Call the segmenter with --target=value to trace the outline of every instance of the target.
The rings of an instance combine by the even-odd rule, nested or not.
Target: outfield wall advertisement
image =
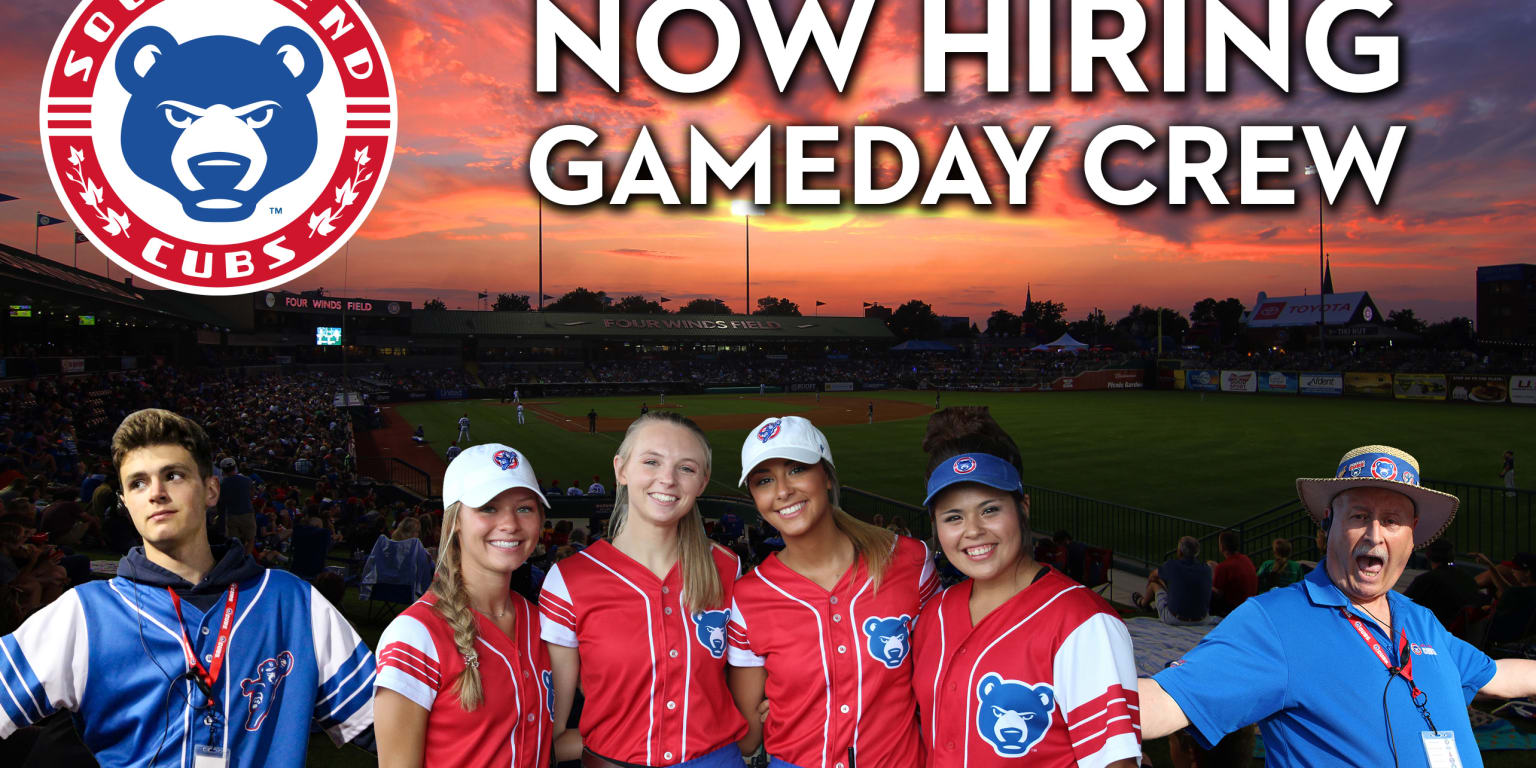
[[[1145,373],[1140,370],[1129,370],[1111,369],[1107,370],[1088,371],[1077,375],[1057,378],[1049,386],[1050,391],[1082,391],[1144,389]]]
[[[1446,378],[1445,374],[1399,373],[1393,377],[1395,398],[1406,400],[1441,401],[1446,400]]]
[[[1301,394],[1308,395],[1338,396],[1344,393],[1344,378],[1342,374],[1336,373],[1314,372],[1306,372],[1299,375],[1298,389]]]
[[[1299,386],[1298,375],[1292,372],[1266,371],[1258,374],[1258,392],[1267,393],[1294,394],[1298,392]]]
[[[1215,370],[1201,369],[1187,370],[1186,384],[1188,389],[1196,391],[1220,391],[1220,372]]]
[[[1452,374],[1447,376],[1448,400],[1488,404],[1502,403],[1510,401],[1509,381],[1511,377],[1484,375]]]
[[[1536,376],[1528,375],[1510,377],[1508,390],[1510,402],[1522,404],[1536,404]]]
[[[1231,371],[1225,370],[1220,372],[1220,390],[1224,392],[1241,392],[1250,393],[1258,391],[1258,373],[1254,371]]]
[[[1363,372],[1348,372],[1344,374],[1344,391],[1349,394],[1384,397],[1392,397],[1394,392],[1393,377],[1391,373]]]

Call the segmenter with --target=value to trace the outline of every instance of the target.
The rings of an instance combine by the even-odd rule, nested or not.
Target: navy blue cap
[[[1011,493],[1022,493],[1023,487],[1019,473],[1012,463],[1000,457],[983,453],[966,453],[949,460],[933,470],[928,480],[924,506],[931,505],[935,497],[945,488],[959,483],[974,482]]]

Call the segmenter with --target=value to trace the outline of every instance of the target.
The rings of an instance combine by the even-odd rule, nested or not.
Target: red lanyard
[[[1347,608],[1340,608],[1342,614],[1390,674],[1401,677],[1408,683],[1412,702],[1431,730],[1438,732],[1429,714],[1427,707],[1427,695],[1417,687],[1413,680],[1412,671],[1412,658],[1408,651],[1408,644],[1405,631],[1401,631],[1397,651],[1397,657],[1401,662],[1401,666],[1394,665],[1367,625],[1358,617],[1348,612]]]
[[[215,647],[208,667],[204,667],[193,649],[182,618],[181,599],[174,590],[168,587],[178,620],[179,637],[188,665],[196,674],[205,695],[212,697],[212,692],[221,670],[228,649],[229,639],[236,607],[238,588],[236,584],[231,584],[226,595],[225,605]]]

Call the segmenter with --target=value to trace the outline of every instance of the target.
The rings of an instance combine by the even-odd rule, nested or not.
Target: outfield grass
[[[1395,445],[1418,456],[1429,478],[1495,485],[1502,454],[1507,448],[1529,457],[1536,428],[1536,410],[1518,407],[1277,396],[1138,391],[1061,393],[944,393],[943,405],[986,405],[1018,442],[1025,460],[1027,483],[1217,523],[1236,521],[1293,497],[1296,476],[1331,476],[1339,456],[1354,446],[1377,442]],[[531,416],[525,426],[516,425],[513,408],[482,400],[399,405],[401,414],[412,424],[425,424],[435,450],[445,449],[464,410],[471,412],[473,442],[504,441],[526,452],[543,480],[600,477],[611,485],[611,458],[620,434],[571,432]],[[825,427],[844,484],[914,503],[921,499],[923,460],[920,445],[927,420],[916,419]],[[760,413],[774,416],[816,407],[812,395],[668,397],[685,414]],[[743,430],[710,432],[715,461],[711,492],[735,492]],[[547,407],[585,423],[586,410],[594,408],[602,415],[637,414],[642,397],[554,399]],[[848,408],[862,415],[866,401],[898,399],[932,405],[931,391],[823,394],[824,404],[847,401]]]

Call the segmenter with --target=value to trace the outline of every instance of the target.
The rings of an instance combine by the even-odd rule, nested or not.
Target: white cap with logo
[[[759,424],[745,439],[741,452],[742,474],[738,485],[744,485],[749,473],[763,462],[772,459],[787,459],[809,465],[825,460],[830,465],[835,466],[827,439],[808,419],[796,416],[770,417]]]
[[[463,451],[449,464],[443,480],[443,503],[445,508],[458,501],[470,507],[481,507],[509,488],[525,488],[537,495],[547,511],[549,503],[540,489],[533,469],[527,458],[509,446],[494,443],[471,446]]]

